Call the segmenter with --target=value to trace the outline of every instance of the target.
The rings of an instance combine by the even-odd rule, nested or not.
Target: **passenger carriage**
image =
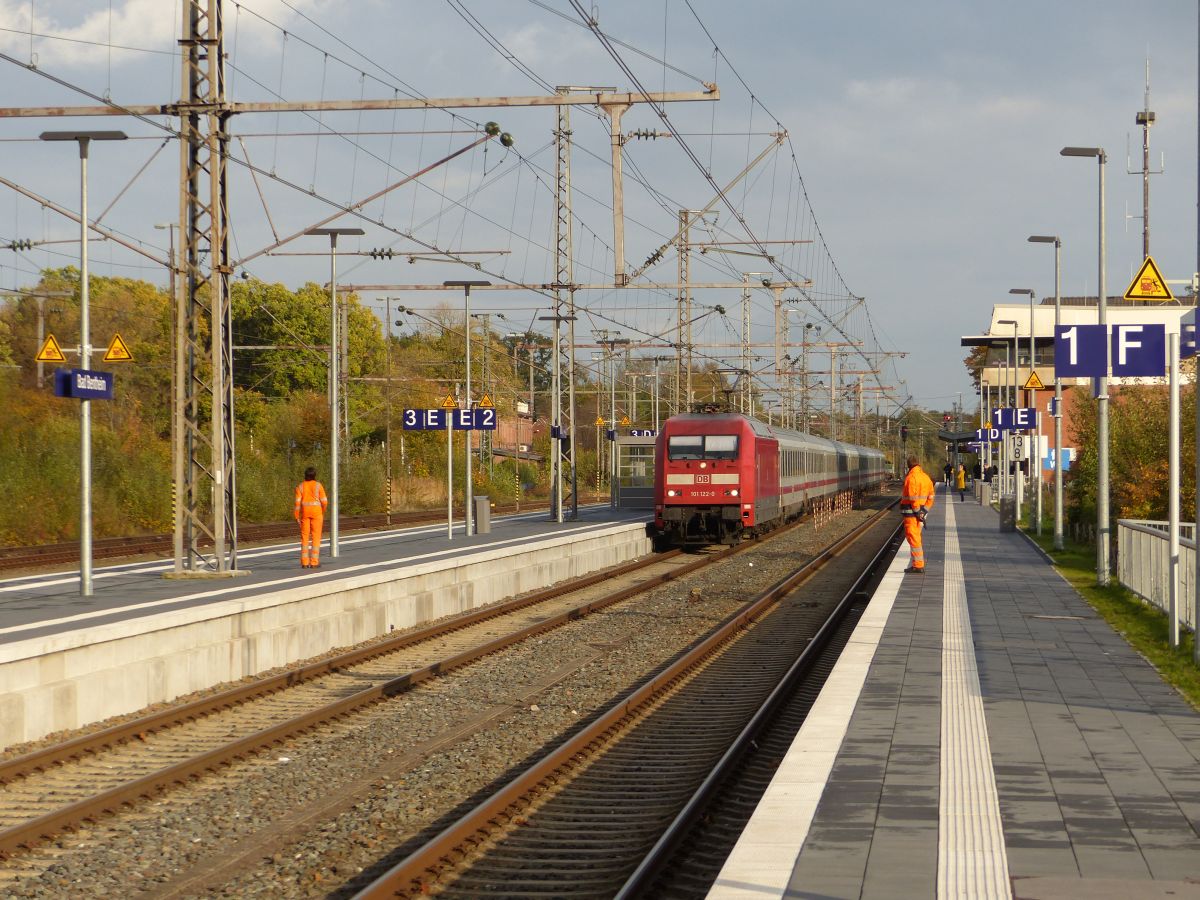
[[[743,537],[765,531],[803,513],[816,501],[845,491],[861,494],[879,487],[885,476],[885,456],[879,451],[779,428],[738,413],[697,413],[674,416],[665,422],[656,444],[655,487],[655,527],[663,542],[677,544],[733,543]]]

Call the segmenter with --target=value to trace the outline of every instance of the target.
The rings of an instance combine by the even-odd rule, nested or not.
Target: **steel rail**
[[[420,892],[430,876],[496,826],[509,818],[508,810],[523,806],[530,797],[570,780],[569,770],[582,766],[584,759],[605,747],[645,715],[649,708],[736,635],[891,512],[893,502],[765,591],[658,674],[641,684],[552,751],[353,896],[357,900],[370,900]]]
[[[281,742],[297,734],[403,692],[428,679],[676,579],[755,546],[760,538],[721,550],[467,650],[412,671],[199,755],[12,827],[0,832],[0,858],[65,829],[158,793]],[[379,656],[624,575],[682,554],[675,550],[599,572],[501,605],[467,613],[420,630],[243,685],[154,714],[123,723],[0,763],[0,784],[12,782],[20,777],[128,742],[141,736],[190,721]],[[803,524],[800,520],[768,533],[768,539]]]
[[[864,586],[877,574],[880,563],[895,553],[895,542],[902,527],[898,522],[895,531],[874,556],[806,646],[674,819],[615,896],[615,900],[628,900],[643,895],[670,860],[671,855],[703,815],[717,792],[728,779],[733,768],[756,747],[758,740],[780,709],[791,697],[831,641],[850,608],[865,595]]]

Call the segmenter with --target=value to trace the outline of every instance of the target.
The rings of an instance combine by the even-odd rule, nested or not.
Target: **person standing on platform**
[[[301,540],[301,564],[303,568],[318,568],[324,514],[329,502],[324,487],[316,479],[316,469],[310,466],[305,470],[304,479],[295,489],[294,517],[300,526]]]
[[[924,560],[922,540],[922,530],[928,511],[934,504],[934,485],[929,476],[921,469],[915,455],[907,458],[908,472],[904,480],[900,504],[905,535],[911,551],[911,564],[905,573],[924,574]]]
[[[956,487],[960,495],[960,502],[965,502],[966,476],[964,466],[960,464],[958,467],[956,474]]]

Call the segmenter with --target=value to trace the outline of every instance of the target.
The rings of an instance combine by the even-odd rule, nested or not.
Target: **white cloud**
[[[0,21],[8,31],[0,32],[0,45],[7,53],[40,66],[83,66],[109,62],[109,42],[117,46],[172,53],[177,51],[180,26],[181,4],[176,0],[128,0],[113,3],[111,9],[93,3],[81,10],[78,3],[31,3],[20,0],[0,0]],[[276,24],[285,25],[297,18],[294,12],[276,0],[259,0],[251,5],[243,4],[246,10],[252,9]],[[278,35],[278,30],[248,12],[238,16],[238,28],[241,37]],[[114,66],[144,61],[146,54],[114,49],[110,60]],[[307,11],[338,4],[322,3],[318,0],[294,0],[293,6]],[[231,25],[234,11],[226,4],[227,27]]]
[[[1043,99],[1031,96],[999,96],[985,99],[975,106],[978,114],[990,121],[1002,120],[1009,125],[1043,115],[1047,112],[1047,106]]]
[[[573,66],[584,60],[595,60],[599,47],[591,36],[574,29],[557,28],[553,30],[540,23],[534,22],[520,27],[499,32],[498,37],[515,57],[552,83],[556,81],[550,68],[569,64]],[[511,65],[503,60],[502,65]]]
[[[846,89],[847,98],[861,102],[866,101],[888,105],[913,102],[922,91],[922,85],[918,80],[910,78],[880,78],[882,79],[864,80],[858,79],[848,82]]]

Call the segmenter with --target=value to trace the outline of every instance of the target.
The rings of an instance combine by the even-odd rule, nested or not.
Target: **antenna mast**
[[[1155,122],[1156,117],[1154,112],[1150,110],[1150,61],[1148,57],[1145,66],[1145,89],[1143,110],[1136,113],[1135,122],[1143,130],[1143,143],[1142,166],[1140,170],[1128,169],[1128,173],[1141,175],[1143,182],[1143,258],[1150,256],[1150,242],[1149,195],[1150,187],[1149,176],[1153,174],[1162,174],[1163,168],[1156,170],[1150,169],[1150,128]]]

